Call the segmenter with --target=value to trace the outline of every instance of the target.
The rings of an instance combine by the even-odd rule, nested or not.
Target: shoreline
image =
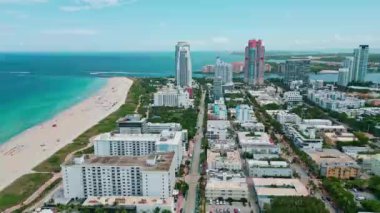
[[[2,144],[0,144],[0,190],[1,190],[23,175],[31,172],[34,167],[48,158],[56,152],[71,142],[82,133],[119,108],[125,101],[129,90],[133,82],[131,79],[123,77],[114,77],[108,79],[104,86],[78,103],[60,112],[51,118],[24,131]]]

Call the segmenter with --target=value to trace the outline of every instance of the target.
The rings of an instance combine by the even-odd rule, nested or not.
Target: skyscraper
[[[223,61],[218,57],[216,60],[216,63],[214,67],[215,73],[215,78],[220,77],[222,80],[222,84],[226,86],[234,85],[232,80],[233,76],[232,69],[232,65]]]
[[[353,81],[353,69],[354,57],[346,57],[344,61],[343,62],[343,68],[348,69],[348,83],[352,81]]]
[[[338,80],[337,84],[341,86],[347,86],[349,82],[349,79],[350,75],[349,77],[350,71],[349,73],[349,68],[340,68],[339,71],[338,76]]]
[[[365,82],[365,78],[367,73],[368,60],[369,50],[369,46],[367,45],[360,45],[359,47],[360,48],[354,49],[354,59],[352,73],[352,77],[351,81],[361,82]]]
[[[182,87],[191,87],[192,85],[192,68],[190,52],[190,47],[189,43],[185,42],[178,42],[175,48],[175,60],[176,80],[176,85]]]
[[[296,59],[292,59],[294,60],[287,60],[285,65],[284,82],[287,85],[291,85],[289,84],[293,81],[298,81],[302,79],[303,83],[308,83],[309,78],[308,76],[310,69],[310,60]]]
[[[214,100],[218,100],[223,97],[223,89],[222,78],[220,77],[215,77],[213,80],[213,90]]]
[[[265,48],[263,44],[262,40],[248,40],[248,45],[245,49],[245,57],[244,78],[245,82],[249,84],[250,85],[259,85],[263,84],[264,80],[264,66]]]

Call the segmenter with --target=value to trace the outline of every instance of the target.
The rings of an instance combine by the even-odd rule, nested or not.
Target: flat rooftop
[[[308,196],[309,194],[308,190],[306,188],[299,179],[295,179],[275,178],[252,178],[255,190],[257,195],[260,196]]]
[[[227,156],[223,158],[219,152],[215,152],[209,151],[207,154],[207,162],[212,162],[218,160],[219,160],[232,163],[239,163],[241,162],[240,153],[239,151],[236,150],[232,151],[226,152]]]
[[[62,165],[68,166],[73,165],[85,166],[83,165],[96,166],[119,166],[123,167],[134,166],[139,166],[142,170],[151,171],[165,171],[169,170],[173,160],[175,153],[173,152],[154,154],[146,156],[122,156],[102,157],[94,155],[85,155],[80,158],[75,158],[75,157],[71,159]],[[156,159],[155,164],[148,164],[147,162]]]
[[[306,153],[318,164],[323,164],[344,163],[351,163],[356,164],[356,161],[355,161],[349,156],[344,153],[340,152],[339,150],[333,149],[324,149],[321,151],[320,149],[319,151],[315,150],[308,150]]]
[[[154,141],[159,140],[160,136],[160,134],[128,134],[110,133],[104,133],[94,137],[93,140],[97,141],[101,140],[116,141]]]
[[[147,205],[166,205],[170,206],[174,205],[174,201],[172,197],[166,198],[167,199],[162,199],[158,197],[151,197],[129,196],[111,196],[95,197],[91,196],[86,199],[82,205],[85,206],[91,206],[106,205],[111,206],[115,205],[124,206]]]
[[[255,135],[251,135],[250,132],[238,132],[238,139],[240,144],[243,145],[266,145],[275,146],[275,144],[271,141],[269,136],[267,133],[263,132],[255,132]]]
[[[238,179],[225,181],[221,180],[210,179],[207,183],[206,188],[206,190],[244,190],[248,191],[248,186],[245,179],[244,178],[240,178]]]
[[[208,120],[207,123],[207,129],[213,128],[224,129],[231,127],[230,122],[227,120]]]

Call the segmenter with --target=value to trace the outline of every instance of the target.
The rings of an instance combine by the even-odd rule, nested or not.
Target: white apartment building
[[[228,129],[231,128],[230,122],[226,120],[208,120],[207,123],[207,127],[206,138],[210,140],[226,140],[228,137]]]
[[[313,126],[318,125],[322,125],[331,126],[332,125],[332,121],[327,119],[303,119],[302,122],[303,124],[307,125],[311,125]]]
[[[362,147],[356,146],[343,146],[342,149],[343,153],[344,153],[349,156],[353,158],[353,159],[357,159],[358,155],[361,153],[373,151],[371,148],[366,146]]]
[[[118,126],[118,129],[119,133],[124,134],[134,134],[151,133],[158,134],[165,130],[174,131],[179,131],[183,130],[181,124],[177,123],[152,123],[148,122],[147,124],[147,119],[142,117],[140,114],[131,114],[119,119],[117,122]]]
[[[281,124],[290,123],[294,124],[298,124],[301,123],[301,119],[302,120],[297,114],[293,113],[288,113],[287,111],[281,110],[275,114],[275,116],[276,120]]]
[[[233,85],[233,78],[232,65],[223,61],[219,58],[217,58],[215,68],[214,66],[215,74],[215,78],[221,78],[222,82],[222,84],[226,86],[230,86]]]
[[[238,105],[236,108],[236,119],[239,123],[243,123],[252,122],[254,117],[255,117],[254,113],[253,108],[247,105]]]
[[[250,177],[281,177],[285,178],[292,177],[293,172],[289,165],[286,161],[282,161],[252,160],[247,160],[246,162],[248,173]]]
[[[316,131],[313,127],[309,128],[301,129],[303,130],[298,129],[298,126],[289,124],[285,124],[284,127],[285,132],[286,136],[290,138],[293,142],[295,144],[301,148],[305,150],[307,150],[312,149],[310,150],[322,149],[323,142],[323,138],[318,138],[316,134]]]
[[[188,108],[193,106],[193,104],[192,100],[191,100],[188,92],[180,88],[174,88],[170,86],[169,87],[165,87],[155,93],[154,94],[154,101],[153,106],[160,106],[175,107],[179,107]]]
[[[248,186],[245,179],[239,179],[226,180],[210,179],[207,182],[205,195],[207,199],[217,199],[221,198],[226,199],[230,198],[235,200],[239,200],[243,198],[248,199],[249,193]]]
[[[332,110],[333,111],[337,111],[347,109],[355,109],[360,108],[365,106],[365,100],[359,99],[355,97],[352,97],[346,96],[346,93],[332,90],[315,90],[309,89],[307,94],[307,98],[311,101],[319,106],[324,109]]]
[[[236,150],[228,152],[226,152],[225,155],[222,155],[218,152],[213,152],[209,151],[207,154],[207,159],[208,169],[217,170],[221,170],[221,169],[225,170],[234,171],[238,171],[242,169],[241,163],[240,152]]]
[[[171,197],[175,182],[175,167],[174,152],[139,157],[121,156],[105,157],[101,157],[93,155],[85,155],[79,158],[74,158],[67,162],[61,165],[63,182],[64,194],[65,198],[86,198],[92,196],[100,197],[103,196],[150,196],[164,198]]]
[[[132,134],[104,133],[94,137],[94,151],[95,155],[100,156],[144,156],[149,155],[155,152],[167,152],[171,151],[175,152],[175,160],[176,168],[178,169],[181,163],[183,155],[183,131],[169,131],[165,130],[160,134]]]
[[[240,144],[242,148],[241,147],[242,152],[245,152],[252,153],[254,159],[266,159],[277,158],[279,157],[280,149],[277,145],[272,142],[268,134],[263,132],[255,132],[254,135],[249,133],[250,132],[238,132],[238,139]]]
[[[175,47],[175,68],[176,72],[175,75],[176,85],[180,87],[191,87],[192,85],[192,66],[190,52],[190,44],[186,42],[180,42],[179,41]]]
[[[283,98],[285,103],[295,104],[300,103],[303,101],[303,98],[301,94],[297,91],[288,91],[283,94]]]

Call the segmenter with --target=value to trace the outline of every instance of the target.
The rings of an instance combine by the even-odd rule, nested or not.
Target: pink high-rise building
[[[255,86],[263,84],[264,82],[265,54],[265,48],[263,44],[262,40],[248,40],[248,45],[245,49],[245,57],[244,76],[244,81],[250,85],[255,85]]]

